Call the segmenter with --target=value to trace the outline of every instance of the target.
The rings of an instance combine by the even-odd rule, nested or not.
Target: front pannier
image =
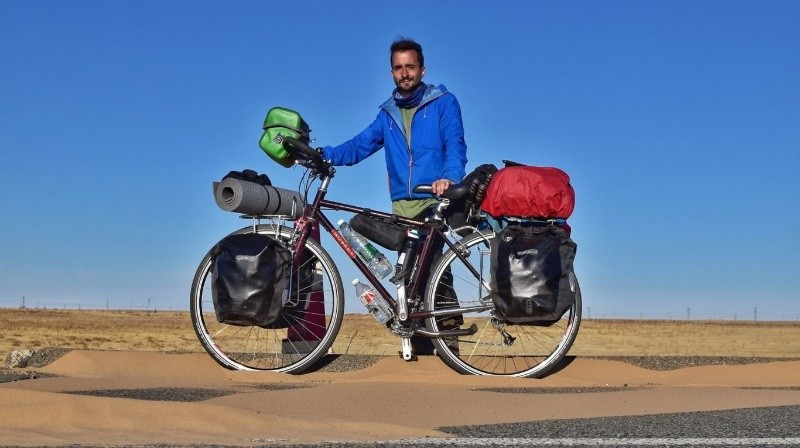
[[[532,226],[510,225],[502,230],[492,242],[491,253],[491,276],[492,298],[499,316],[508,323],[546,326],[557,322],[574,303],[579,290],[573,267],[576,245],[562,228],[554,225]]]
[[[231,235],[224,238],[212,249],[213,266],[212,271],[212,297],[218,322],[234,325],[269,327],[277,321],[288,298],[289,275],[291,264],[291,252],[268,235],[248,233]]]

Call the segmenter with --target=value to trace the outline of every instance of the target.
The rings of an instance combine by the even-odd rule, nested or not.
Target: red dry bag
[[[575,202],[574,190],[570,184],[569,176],[562,170],[552,167],[521,166],[505,166],[495,173],[487,189],[485,198],[481,205],[482,210],[494,217],[508,217],[546,219],[566,219],[573,213]]]

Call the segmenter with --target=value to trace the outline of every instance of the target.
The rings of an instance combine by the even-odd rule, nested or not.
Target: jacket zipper
[[[408,197],[412,197],[411,185],[412,173],[413,158],[413,154],[411,146],[411,131],[413,128],[413,121],[417,111],[412,116],[411,121],[411,125],[408,130],[409,134],[408,138],[406,139],[407,147],[407,151],[409,156],[408,167],[407,190]]]
[[[407,183],[408,192],[408,196],[411,197],[411,178],[412,164],[413,162],[411,154],[409,154],[409,162],[408,166],[409,172]]]

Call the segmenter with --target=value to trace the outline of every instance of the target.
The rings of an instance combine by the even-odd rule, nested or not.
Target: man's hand
[[[444,193],[453,183],[450,179],[440,179],[433,182],[432,185],[433,193],[438,196]]]

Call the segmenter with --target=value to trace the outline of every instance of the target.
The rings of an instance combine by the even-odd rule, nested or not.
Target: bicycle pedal
[[[402,358],[406,361],[410,361],[415,360],[416,356],[413,352],[411,342],[409,337],[403,337],[401,340],[401,344],[402,350],[399,352]]]
[[[402,351],[398,351],[398,355],[405,361],[407,362],[411,362],[418,361],[418,357],[417,355],[412,353],[409,358],[404,357]]]

